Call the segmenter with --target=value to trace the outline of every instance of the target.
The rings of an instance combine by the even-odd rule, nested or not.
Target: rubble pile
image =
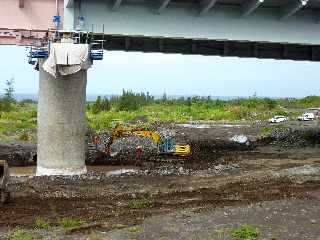
[[[136,150],[138,146],[140,146],[142,150],[142,157],[148,157],[152,156],[157,155],[158,151],[158,148],[156,144],[151,139],[147,137],[133,136],[127,136],[129,137],[120,138],[114,141],[114,142],[111,146],[111,153],[110,151],[111,156],[134,158],[136,154]]]
[[[293,148],[306,147],[306,146],[315,144],[320,142],[320,129],[314,129],[294,128],[277,128],[273,129],[269,136],[272,145],[276,145],[285,148]]]
[[[36,144],[29,142],[16,141],[11,143],[0,142],[0,159],[7,160],[10,167],[15,166],[24,166],[36,164],[37,156]]]

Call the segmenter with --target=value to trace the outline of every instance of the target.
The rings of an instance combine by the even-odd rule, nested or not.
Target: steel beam
[[[218,0],[201,0],[203,1],[199,4],[202,5],[199,7],[201,7],[199,15],[201,16],[205,14],[214,6],[217,1]]]
[[[160,0],[158,5],[157,8],[157,14],[161,14],[162,11],[166,8],[170,1],[171,0]]]
[[[66,8],[73,8],[74,6],[74,0],[67,0]]]
[[[115,0],[113,5],[112,8],[113,11],[117,11],[119,9],[122,2],[122,0]]]
[[[247,1],[243,4],[241,8],[242,8],[242,11],[241,16],[247,16],[249,15],[259,7],[264,1],[265,0],[251,0]]]
[[[293,15],[302,8],[307,5],[308,1],[309,0],[296,0],[296,1],[285,6],[282,10],[282,14],[280,18],[282,20],[286,19],[291,16]]]

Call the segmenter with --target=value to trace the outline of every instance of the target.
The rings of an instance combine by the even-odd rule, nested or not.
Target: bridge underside
[[[145,52],[172,53],[198,55],[213,55],[229,57],[238,57],[257,58],[272,59],[295,60],[299,60],[320,61],[320,45],[306,45],[298,44],[280,43],[260,42],[238,41],[206,40],[207,39],[180,39],[157,37],[133,36],[111,35],[95,35],[95,38],[104,38],[105,42],[105,49],[108,50],[134,51]]]
[[[114,50],[152,52],[192,54],[228,56],[281,59],[319,61],[320,57],[320,2],[316,0],[188,0],[93,0],[69,0],[65,2],[64,15],[64,29],[76,29],[95,33],[99,37],[105,36],[105,49]],[[80,24],[79,19],[84,21]]]

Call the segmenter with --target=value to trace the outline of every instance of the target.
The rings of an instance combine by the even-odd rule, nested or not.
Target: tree
[[[6,80],[6,88],[3,90],[5,90],[4,99],[5,100],[9,102],[15,102],[14,95],[14,80],[12,77],[10,80]]]
[[[109,111],[111,110],[111,106],[110,101],[106,98],[102,99],[99,95],[96,100],[92,106],[91,110],[93,114],[97,114],[102,111]]]
[[[126,91],[127,90],[123,90],[123,92],[121,96],[119,98],[117,109],[119,111],[133,111],[137,110],[142,106],[146,105],[146,98],[145,94],[141,93],[135,93],[130,90]]]
[[[162,97],[162,101],[165,102],[169,99],[167,99],[167,93],[166,95],[165,91]]]
[[[14,84],[14,80],[12,77],[10,80],[6,80],[6,84],[5,93],[3,97],[0,97],[0,111],[4,111],[7,112],[11,111],[12,107],[12,103],[15,102],[14,95],[13,96],[14,91],[13,82]]]

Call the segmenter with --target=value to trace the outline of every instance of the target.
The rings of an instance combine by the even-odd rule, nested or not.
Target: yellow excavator
[[[130,125],[128,126],[122,123],[117,123],[113,129],[110,137],[105,147],[104,152],[109,155],[111,151],[111,146],[115,140],[124,136],[128,135],[132,135],[142,137],[148,137],[158,146],[158,150],[159,154],[168,154],[180,156],[189,156],[191,151],[190,145],[181,145],[175,144],[173,138],[171,137],[162,138],[158,132],[151,130],[144,126],[134,125]],[[100,142],[98,137],[96,135],[92,141],[94,144],[98,144]]]

